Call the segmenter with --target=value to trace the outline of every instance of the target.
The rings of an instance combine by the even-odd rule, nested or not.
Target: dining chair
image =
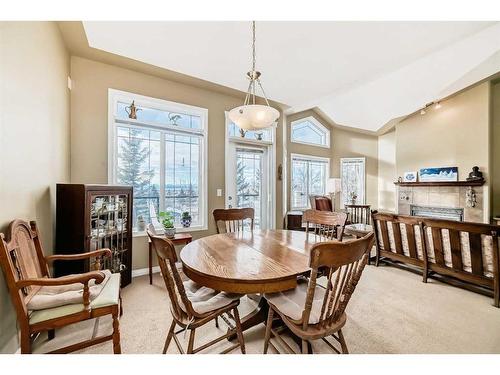
[[[231,208],[229,209],[215,209],[213,212],[213,216],[216,224],[217,234],[224,233],[239,232],[243,231],[247,222],[251,232],[254,228],[254,208]]]
[[[326,241],[335,239],[339,241],[342,241],[345,226],[348,214],[340,212],[332,212],[313,210],[306,210],[303,214],[303,220],[306,224],[306,233],[308,236],[312,228],[314,235],[319,236],[320,240],[326,240]]]
[[[348,221],[352,224],[365,224],[370,225],[371,218],[371,214],[370,205],[360,205],[346,204],[345,209],[348,215]]]
[[[348,349],[342,331],[347,319],[345,310],[359,280],[368,259],[368,252],[374,242],[374,234],[371,233],[362,238],[347,242],[328,242],[318,243],[312,246],[310,254],[310,260],[311,274],[308,280],[299,279],[297,287],[293,290],[264,295],[269,304],[269,311],[267,320],[264,347],[264,354],[266,354],[270,345],[279,353],[276,347],[271,341],[271,336],[275,337],[288,352],[295,353],[293,349],[280,337],[278,332],[272,328],[274,315],[276,312],[289,330],[302,340],[302,353],[307,353],[310,340],[321,339],[337,353],[348,354]],[[326,288],[322,288],[317,285],[318,270],[325,267],[329,269]],[[330,335],[340,344],[340,351],[327,339]]]
[[[199,285],[190,280],[182,281],[176,263],[178,259],[173,243],[168,238],[156,236],[147,229],[147,233],[157,254],[159,264],[170,299],[170,309],[173,319],[163,349],[163,355],[167,352],[170,343],[173,338],[180,353],[185,354],[177,335],[182,332],[190,331],[187,350],[187,354],[194,354],[236,334],[238,342],[224,350],[221,354],[227,353],[240,346],[241,353],[245,354],[245,348],[240,319],[237,307],[240,301],[241,295],[221,292]],[[227,333],[194,349],[195,330],[220,316],[226,321],[225,313],[234,320],[236,327],[228,329]],[[177,325],[182,329],[175,331]],[[231,327],[229,320],[227,324]]]
[[[122,313],[120,293],[120,273],[113,274],[108,270],[101,271],[102,258],[112,256],[110,249],[102,249],[79,254],[55,255],[45,256],[36,223],[17,219],[11,222],[5,235],[0,232],[0,262],[17,316],[20,338],[21,354],[32,353],[34,340],[42,332],[48,332],[49,340],[54,338],[56,329],[76,323],[105,316],[111,316],[113,330],[111,334],[88,338],[80,342],[57,349],[50,353],[67,353],[112,340],[114,354],[121,354],[119,319]],[[74,261],[76,260],[88,260],[91,271],[85,273],[69,275],[55,278],[51,276],[49,266],[53,261]]]
[[[314,210],[333,212],[333,207],[331,198],[327,196],[319,195],[311,195],[309,196],[311,207]]]

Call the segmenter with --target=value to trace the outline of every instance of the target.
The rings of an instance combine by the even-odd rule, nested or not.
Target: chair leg
[[[48,331],[48,340],[51,340],[55,338],[55,329],[52,329]]]
[[[308,354],[308,341],[306,340],[302,340],[302,354]]]
[[[341,345],[342,353],[345,354],[349,354],[345,339],[343,335],[341,330],[339,330],[338,333],[339,341]]]
[[[268,317],[267,318],[266,325],[266,329],[264,343],[264,347],[263,354],[267,354],[270,339],[271,335],[272,326],[274,311],[272,307],[269,307]]]
[[[175,320],[173,320],[170,327],[169,331],[166,338],[162,354],[166,354],[167,351],[170,343],[173,337],[175,330],[176,324]]]
[[[194,341],[195,337],[195,329],[191,329],[189,339],[188,345],[187,354],[193,354]]]
[[[123,304],[121,294],[120,292],[119,297],[119,310],[120,308],[119,313],[120,317],[122,317],[123,313]]]
[[[241,351],[242,355],[246,353],[243,335],[241,323],[239,313],[237,308],[236,306],[233,310],[236,326],[236,330]]]
[[[26,334],[22,332],[20,336],[21,346],[21,354],[31,354],[31,338],[29,333],[26,333]]]
[[[219,326],[218,317],[215,317],[215,327],[218,328],[219,328]]]
[[[113,315],[113,332],[112,336],[113,348],[113,353],[116,354],[121,354],[120,334],[119,327],[119,321],[118,316],[119,312],[117,310]]]

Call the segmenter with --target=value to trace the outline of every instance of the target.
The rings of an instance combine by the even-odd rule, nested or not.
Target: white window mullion
[[[166,178],[165,174],[166,162],[166,153],[165,138],[165,134],[163,131],[160,135],[160,194],[159,211],[165,211],[165,190]]]

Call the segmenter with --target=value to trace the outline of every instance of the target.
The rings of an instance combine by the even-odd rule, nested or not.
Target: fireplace
[[[433,207],[415,205],[410,205],[410,212],[411,216],[419,216],[440,219],[459,221],[464,221],[464,209],[462,208]]]

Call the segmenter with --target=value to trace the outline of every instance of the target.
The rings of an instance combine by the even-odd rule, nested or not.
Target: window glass
[[[328,163],[327,159],[308,158],[305,156],[292,156],[291,169],[291,179],[292,183],[291,188],[291,205],[292,209],[304,209],[310,207],[309,198],[310,195],[325,195],[326,183],[328,172]]]
[[[328,129],[312,118],[308,118],[306,119],[300,120],[292,122],[291,137],[292,142],[309,144],[323,146],[328,147],[330,134]]]

